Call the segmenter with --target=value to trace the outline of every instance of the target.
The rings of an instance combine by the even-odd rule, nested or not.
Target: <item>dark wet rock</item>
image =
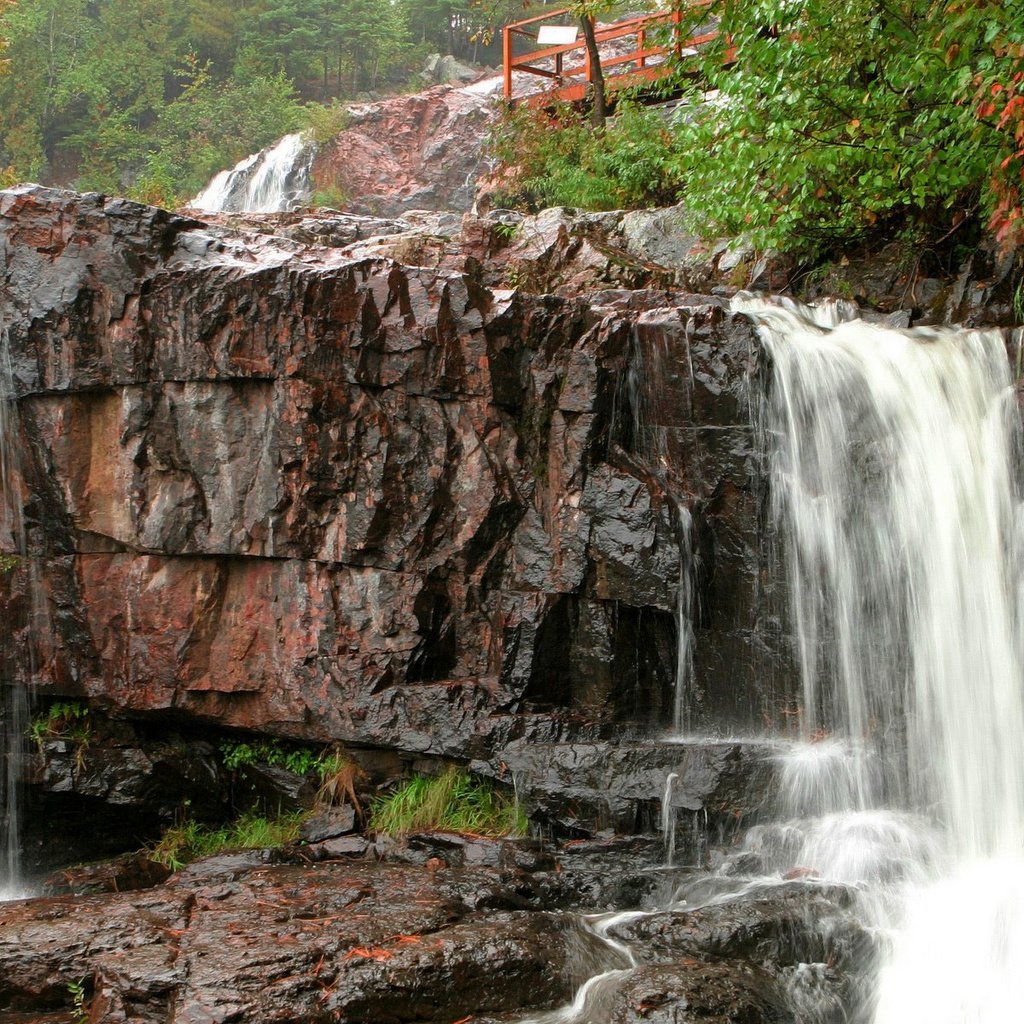
[[[70,794],[103,802],[109,805],[149,809],[160,815],[170,814],[186,801],[198,817],[215,816],[224,810],[228,779],[211,745],[201,741],[150,741],[142,743],[132,735],[125,744],[100,738],[81,740],[57,738],[39,741],[28,769],[27,782],[51,794]]]
[[[494,913],[482,919],[473,908],[480,882],[471,872],[350,863],[312,868],[253,866],[229,875],[218,869],[177,875],[172,886],[128,896],[42,899],[0,906],[0,1012],[58,1009],[70,1005],[68,984],[84,978],[97,1019],[185,1020],[252,1022],[333,1020],[449,1022],[475,1012],[498,1013],[524,1006],[545,1007],[562,1001],[571,993],[571,974],[565,956],[567,922],[543,913]]]
[[[751,822],[768,802],[774,779],[774,747],[765,743],[705,742],[658,743],[639,741],[618,745],[605,743],[547,745],[516,741],[502,750],[502,763],[516,776],[518,793],[531,815],[569,830],[594,831],[596,826],[626,833],[654,831],[660,818],[667,777],[676,774],[670,801],[684,827],[680,829],[680,844],[692,830],[693,816],[699,814],[706,829],[723,838],[743,821]]]
[[[554,870],[547,870],[542,866],[520,881],[519,890],[542,907],[582,911],[607,911],[629,907],[652,908],[666,904],[678,880],[676,872],[664,868],[665,848],[660,838],[612,836],[588,840],[571,840],[553,849]]]
[[[44,880],[42,888],[49,895],[89,895],[106,892],[126,892],[150,888],[165,882],[171,874],[170,869],[151,859],[144,851],[126,855],[96,864],[63,869],[53,873]]]
[[[343,858],[358,858],[366,856],[373,848],[371,841],[363,835],[347,835],[311,843],[302,849],[300,858],[314,863],[322,861]]]
[[[682,909],[657,913],[615,926],[614,936],[635,946],[639,957],[654,963],[669,955],[688,953],[747,960],[783,967],[805,962],[825,962],[851,968],[868,960],[874,945],[869,934],[851,911],[849,894],[809,885],[794,885],[779,891],[693,910]]]
[[[415,833],[399,838],[378,837],[374,847],[376,856],[385,861],[419,865],[443,865],[447,867],[481,867],[499,869],[502,878],[518,877],[520,873],[529,873],[552,870],[556,867],[556,856],[547,844],[527,838],[498,839],[440,831]],[[523,879],[523,885],[533,885]]]
[[[351,805],[345,804],[341,806],[319,809],[302,823],[299,835],[300,840],[309,843],[314,843],[348,834],[356,830],[356,811]]]
[[[235,804],[238,809],[254,808],[274,814],[287,810],[314,807],[318,785],[309,777],[276,765],[261,764],[257,762],[246,766],[238,772],[232,790]]]
[[[878,968],[879,942],[856,915],[854,894],[840,887],[790,883],[752,896],[694,910],[676,910],[657,913],[627,921],[612,928],[613,936],[630,944],[644,963],[658,964],[678,956],[723,958],[761,965],[791,996],[791,1005],[799,1005],[802,993],[816,1006],[822,1020],[845,1020],[850,1013],[856,1020],[866,990],[864,982]]]
[[[783,996],[773,979],[758,967],[742,962],[710,962],[686,960],[680,963],[640,967],[625,977],[607,997],[606,1015],[601,1018],[611,1024],[630,1024],[634,1022],[652,1022],[656,1024],[789,1024],[796,1019],[786,1007]]]

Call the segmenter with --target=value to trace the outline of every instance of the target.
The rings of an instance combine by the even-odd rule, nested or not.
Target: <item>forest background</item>
[[[0,185],[29,180],[118,193],[167,205],[198,192],[213,174],[297,129],[328,137],[344,124],[344,103],[364,94],[422,89],[420,71],[428,53],[437,52],[476,62],[500,62],[495,27],[524,9],[522,0],[161,0],[0,0],[0,38],[4,43],[4,74],[0,75]]]
[[[662,87],[684,101],[673,117],[625,102],[605,128],[595,130],[577,110],[511,113],[500,122],[491,144],[507,167],[505,203],[530,208],[556,204],[595,208],[645,206],[684,201],[694,230],[706,237],[730,237],[812,258],[860,242],[869,245],[896,238],[955,263],[987,230],[1007,252],[1024,242],[1024,0],[705,0],[692,11],[692,28],[712,18],[721,31],[717,42],[682,60]],[[166,0],[0,0],[0,185],[26,180],[108,191],[168,206],[196,194],[212,175],[296,129],[326,141],[344,126],[346,103],[368,93],[416,91],[426,84],[418,71],[431,51],[497,66],[500,57],[494,34],[500,25],[546,5],[540,0]],[[646,0],[568,0],[574,13],[605,17],[654,5]]]

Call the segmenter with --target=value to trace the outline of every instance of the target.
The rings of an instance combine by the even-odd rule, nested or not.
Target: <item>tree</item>
[[[234,62],[246,30],[263,6],[256,0],[186,0],[187,12],[187,35],[190,47],[203,63],[208,65],[216,78],[225,79],[231,75]]]
[[[69,108],[75,100],[70,80],[89,43],[93,25],[87,16],[87,0],[22,0],[0,11],[0,35],[8,41],[6,55],[10,72],[0,80],[0,143],[3,159],[14,166],[19,177],[37,179],[43,176],[57,146],[69,128]]]
[[[2,20],[5,10],[12,5],[13,0],[0,0],[0,20]],[[9,72],[9,61],[5,58],[0,57],[0,75]],[[0,55],[8,48],[9,40],[5,37],[0,35]]]
[[[599,48],[596,40],[595,21],[598,15],[606,12],[614,6],[613,0],[574,0],[570,4],[570,9],[579,22],[584,38],[591,70],[592,90],[592,122],[595,128],[603,130],[606,120],[606,106],[605,83]]]
[[[268,70],[281,71],[293,79],[307,78],[313,69],[321,67],[325,44],[323,31],[329,0],[263,0],[243,30],[241,43],[250,50],[261,54],[268,64]]]
[[[379,74],[402,60],[408,41],[406,25],[399,7],[387,0],[346,0],[337,6],[329,21],[330,36],[336,48],[339,62],[339,82],[341,78],[341,65],[346,62],[352,74],[352,93],[356,92],[360,84],[372,89],[376,88]]]
[[[937,25],[936,46],[954,77],[955,96],[964,104],[972,107],[994,152],[983,194],[987,201],[988,225],[1004,248],[1009,249],[1024,243],[1024,24],[1013,5],[991,0],[967,3],[962,0],[949,0]]]

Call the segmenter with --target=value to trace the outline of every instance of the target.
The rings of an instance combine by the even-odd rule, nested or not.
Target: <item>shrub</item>
[[[349,115],[347,107],[336,100],[330,104],[309,103],[303,109],[303,116],[306,122],[306,132],[310,139],[319,145],[327,144],[348,127]]]
[[[348,198],[343,188],[336,184],[318,185],[314,190],[309,202],[310,208],[326,208],[338,210],[343,210],[348,202]]]
[[[65,701],[54,703],[44,712],[33,717],[29,725],[29,738],[39,746],[47,739],[61,738],[70,740],[82,745],[87,745],[91,738],[91,725],[88,706],[80,702]]]
[[[776,247],[808,256],[860,238],[906,231],[915,238],[937,241],[994,200],[987,183],[1003,152],[993,125],[980,123],[970,97],[977,81],[973,68],[992,68],[997,40],[1012,20],[994,0],[970,2],[899,0],[879,6],[874,0],[807,0],[796,5],[786,0],[715,0],[710,11],[721,19],[719,41],[703,54],[706,84],[719,91],[715,102],[694,103],[677,123],[674,174],[685,183],[685,202],[697,227],[704,236],[743,236],[756,247]],[[944,23],[957,8],[975,30],[950,33]],[[723,66],[725,46],[735,48],[735,65]]]
[[[581,113],[564,104],[551,113],[522,106],[507,113],[491,132],[490,147],[502,165],[504,178],[495,200],[500,205],[534,208],[549,205],[561,205],[593,210],[605,210],[674,202],[678,197],[681,182],[673,170],[676,161],[674,136],[660,114],[623,100],[603,132],[596,133]]]
[[[323,751],[317,751],[305,746],[288,746],[277,739],[246,742],[223,742],[220,748],[225,768],[233,772],[240,771],[251,765],[260,764],[283,768],[297,775],[304,775],[318,768],[325,755]]]

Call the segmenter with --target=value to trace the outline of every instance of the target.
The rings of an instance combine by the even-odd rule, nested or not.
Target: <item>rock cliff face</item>
[[[404,267],[386,259],[347,260],[341,253],[267,235],[240,235],[123,201],[25,187],[0,194],[0,305],[18,402],[29,541],[47,598],[31,618],[37,654],[19,661],[43,693],[81,695],[119,715],[212,723],[311,741],[336,740],[499,764],[502,750],[521,740],[554,742],[658,730],[672,721],[680,581],[688,567],[696,586],[697,674],[687,700],[694,723],[757,724],[780,710],[773,680],[780,663],[769,598],[761,586],[748,389],[760,357],[750,327],[711,298],[663,292],[597,293],[579,301],[486,290],[473,275]],[[7,621],[25,623],[29,572],[8,575]],[[684,531],[680,504],[691,506],[694,526]]]
[[[486,170],[483,148],[488,126],[494,117],[494,86],[500,86],[500,79],[490,79],[475,86],[461,87],[441,85],[412,96],[402,96],[349,107],[350,124],[328,144],[321,147],[313,169],[314,180],[322,187],[330,185],[340,189],[348,199],[345,207],[353,212],[397,216],[411,209],[468,210],[473,203],[476,178]]]

